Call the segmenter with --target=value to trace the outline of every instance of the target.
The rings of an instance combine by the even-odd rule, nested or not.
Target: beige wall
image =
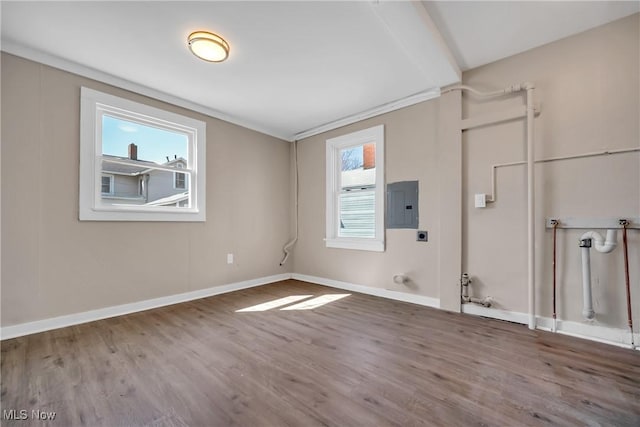
[[[459,115],[460,96],[452,95],[422,103],[305,139],[299,143],[300,192],[299,209],[300,213],[299,240],[295,249],[294,272],[373,287],[439,298],[440,290],[439,265],[440,261],[439,243],[443,238],[440,228],[440,185],[447,182],[448,175],[454,184],[459,178],[458,170],[455,166],[459,159],[441,163],[437,162],[441,151],[446,152],[456,146],[438,138],[440,121],[447,122],[447,115]],[[385,171],[387,183],[409,180],[419,180],[419,228],[429,232],[429,242],[416,242],[416,230],[406,229],[392,229],[386,231],[386,251],[382,253],[344,249],[326,248],[324,240],[325,234],[325,141],[330,138],[374,126],[385,124]],[[406,274],[412,280],[407,286],[395,284],[392,280],[392,276],[399,273]],[[454,248],[455,277],[459,272],[460,260]],[[443,102],[448,108],[441,109]],[[451,284],[455,287],[456,277]],[[455,228],[459,230],[459,220]]]
[[[10,55],[2,54],[2,322],[4,326],[179,293],[286,272],[289,266],[279,267],[282,246],[290,237],[290,176],[289,143],[221,121]],[[207,221],[202,223],[80,222],[78,217],[79,120],[81,85],[206,121],[207,127]],[[235,253],[235,265],[226,265],[226,253]]]
[[[610,24],[464,73],[462,82],[481,89],[492,90],[523,81],[533,81],[536,86],[535,96],[542,113],[535,120],[535,159],[640,146],[639,19],[637,14]],[[494,296],[497,308],[520,312],[527,312],[526,219],[526,170],[523,165],[500,169],[497,175],[497,202],[484,209],[473,208],[473,193],[490,193],[490,165],[526,159],[524,119],[507,123],[466,131],[463,135],[463,269],[475,277],[473,285],[478,294]],[[536,165],[537,289],[537,307],[540,314],[551,317],[552,251],[551,231],[544,229],[544,217],[606,218],[640,217],[640,155],[635,153],[545,163]],[[610,254],[592,253],[593,291],[597,324],[622,328],[626,327],[626,313],[622,251],[620,247]],[[582,300],[581,263],[578,241],[584,230],[561,230],[558,239],[558,316],[563,319],[581,321]],[[632,288],[636,324],[640,324],[640,232],[630,231]],[[463,99],[464,117],[474,116],[525,103],[521,94],[500,101],[480,102],[464,94]]]

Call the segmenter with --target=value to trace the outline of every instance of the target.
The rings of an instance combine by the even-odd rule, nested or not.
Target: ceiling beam
[[[450,49],[422,3],[418,1],[403,2],[397,1],[383,1],[371,2],[371,8],[380,20],[390,37],[395,41],[399,48],[420,71],[427,81],[427,88],[436,86],[434,78],[439,81],[447,80],[449,84],[461,81],[461,71]]]

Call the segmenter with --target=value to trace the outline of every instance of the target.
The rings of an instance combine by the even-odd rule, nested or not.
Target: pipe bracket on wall
[[[590,238],[586,238],[588,239],[581,239],[580,242],[579,247],[584,248],[591,248],[592,246],[592,239]]]
[[[621,220],[627,221],[627,229],[640,229],[640,217],[629,217],[623,218],[619,217],[603,218],[562,218],[552,217],[550,218],[546,218],[545,222],[546,228],[553,229],[554,227],[553,221],[557,221],[557,228],[566,229],[622,229]]]

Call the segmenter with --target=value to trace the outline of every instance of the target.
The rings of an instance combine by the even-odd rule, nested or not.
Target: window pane
[[[111,192],[111,178],[107,176],[102,176],[101,179],[101,192],[103,193],[107,193],[107,194]]]
[[[102,202],[109,205],[123,205],[190,207],[189,174],[153,169],[154,166],[173,168],[187,168],[189,164],[189,141],[187,135],[110,116],[105,114],[102,118],[102,172],[112,175],[111,189],[107,192],[103,191]]]
[[[338,232],[339,237],[375,238],[375,182],[376,178],[375,157],[375,143],[371,143],[340,150],[341,169],[340,174],[339,218],[340,222]]]
[[[365,187],[375,185],[376,170],[375,165],[375,144],[372,143],[340,150],[341,168],[341,189]]]
[[[340,221],[338,233],[338,237],[350,237],[375,238],[375,188],[364,190],[346,191],[340,194],[339,202],[340,206]]]
[[[186,179],[185,174],[181,173],[175,173],[175,185],[176,189],[185,189]]]

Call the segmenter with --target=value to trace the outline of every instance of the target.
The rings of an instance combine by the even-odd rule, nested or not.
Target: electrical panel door
[[[391,229],[395,228],[418,229],[418,181],[404,181],[387,184],[387,203],[386,228]]]

